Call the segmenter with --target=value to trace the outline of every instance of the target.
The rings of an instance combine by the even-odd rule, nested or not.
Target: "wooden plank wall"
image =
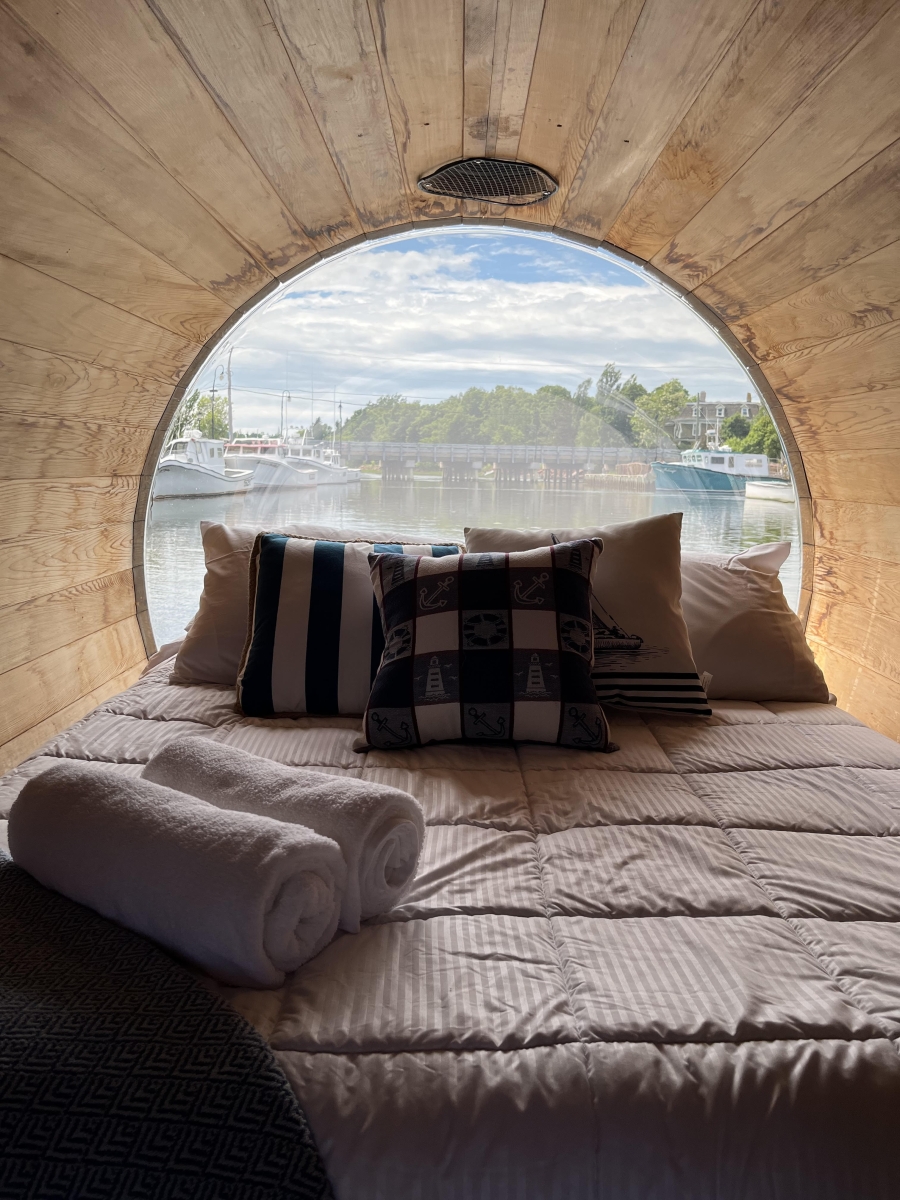
[[[885,0],[332,0],[0,0],[0,682],[0,770],[137,676],[145,658],[132,579],[133,524],[149,448],[174,387],[210,337],[274,281],[359,238],[439,220],[519,219],[609,242],[655,265],[724,320],[767,375],[802,454],[813,500],[816,545],[808,636],[841,703],[881,730],[900,737],[900,241],[898,235],[900,104],[892,73],[900,51],[900,7]],[[464,153],[534,160],[560,179],[560,190],[547,204],[522,212],[425,196],[414,185],[423,173]]]

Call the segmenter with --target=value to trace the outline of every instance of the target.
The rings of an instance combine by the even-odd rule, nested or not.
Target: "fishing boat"
[[[657,491],[670,491],[745,495],[747,480],[759,478],[769,479],[769,460],[765,455],[733,453],[726,446],[715,450],[689,450],[682,453],[681,462],[653,462],[652,466]]]
[[[253,484],[253,469],[232,469],[226,460],[224,441],[205,438],[196,430],[185,437],[173,440],[165,447],[155,475],[152,495],[154,499],[228,495],[246,492]]]
[[[361,476],[360,470],[343,466],[340,459],[340,452],[333,446],[329,446],[321,442],[306,442],[305,435],[301,442],[286,443],[287,461],[293,466],[314,470],[318,484],[342,484],[360,481]]]
[[[794,486],[788,481],[775,479],[768,480],[747,480],[746,487],[746,498],[794,504],[795,500]]]
[[[288,458],[288,447],[281,441],[266,441],[255,439],[241,439],[227,444],[225,458],[226,464],[232,469],[248,469],[252,471],[254,489],[273,488],[311,488],[317,486],[318,476],[314,470],[298,468],[295,461]]]

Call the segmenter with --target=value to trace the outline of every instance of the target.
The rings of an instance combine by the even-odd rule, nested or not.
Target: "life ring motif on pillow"
[[[593,656],[593,638],[591,626],[588,622],[580,618],[567,616],[560,619],[560,637],[563,648],[577,653],[590,662]]]
[[[495,648],[501,645],[508,644],[509,628],[506,618],[499,613],[491,612],[484,612],[471,615],[463,621],[463,630],[466,646],[473,648]]]

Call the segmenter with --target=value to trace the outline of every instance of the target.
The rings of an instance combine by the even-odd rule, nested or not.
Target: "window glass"
[[[684,512],[684,548],[733,552],[757,542],[790,539],[795,546],[781,576],[792,601],[799,593],[799,536],[795,504],[708,488],[701,474],[725,465],[719,447],[769,458],[771,478],[789,480],[777,435],[746,371],[699,315],[640,268],[607,252],[529,231],[456,226],[374,240],[327,259],[267,297],[228,333],[190,380],[164,446],[148,513],[145,564],[149,608],[158,642],[174,640],[195,612],[204,572],[199,530],[201,519],[269,526],[302,522],[460,539],[464,525],[575,527],[619,522],[672,510]],[[170,457],[200,435],[221,462],[214,472]],[[665,464],[686,466],[698,491],[675,483]],[[748,391],[760,415],[724,417],[745,407]]]

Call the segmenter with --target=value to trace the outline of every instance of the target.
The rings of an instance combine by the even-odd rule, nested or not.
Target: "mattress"
[[[353,718],[251,720],[237,718],[231,689],[169,686],[164,663],[57,738],[0,782],[0,818],[26,780],[62,756],[104,761],[131,775],[166,741],[190,732],[286,763],[385,782],[411,791],[422,802],[428,826],[420,874],[403,904],[353,935],[342,935],[277,991],[218,989],[268,1040],[307,1114],[339,1200],[549,1200],[553,1198],[817,1200],[900,1196],[900,747],[833,706],[714,702],[712,718],[689,721],[611,712],[612,735],[622,748],[611,756],[529,744],[513,748],[446,745],[396,752],[353,752],[360,722]]]

